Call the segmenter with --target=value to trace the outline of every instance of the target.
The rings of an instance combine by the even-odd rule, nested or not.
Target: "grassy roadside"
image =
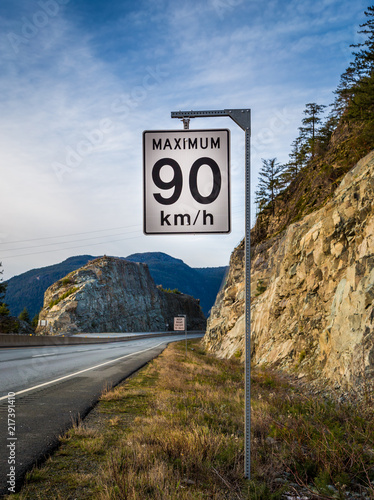
[[[19,494],[6,497],[13,499],[99,499],[103,500],[152,499],[256,499],[270,500],[278,498],[343,499],[347,498],[374,499],[374,411],[371,404],[357,409],[347,405],[337,404],[316,396],[309,396],[292,384],[284,375],[268,370],[254,370],[252,376],[252,482],[243,479],[243,366],[236,360],[220,360],[205,354],[197,341],[189,341],[189,352],[186,360],[183,342],[170,345],[161,355],[128,381],[103,395],[98,405],[83,423],[73,428],[62,438],[59,450],[41,467],[28,475],[27,484]]]

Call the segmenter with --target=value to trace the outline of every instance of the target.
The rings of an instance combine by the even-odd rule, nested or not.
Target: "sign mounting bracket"
[[[185,124],[185,119],[201,117],[210,117],[227,116],[231,118],[236,124],[246,132],[250,132],[251,122],[250,109],[227,109],[223,110],[216,110],[194,111],[181,111],[171,112],[171,118],[177,118],[182,119]]]

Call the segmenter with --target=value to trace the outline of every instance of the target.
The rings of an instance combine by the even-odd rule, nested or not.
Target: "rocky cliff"
[[[252,329],[251,352],[253,363],[258,365],[266,363],[294,371],[301,376],[306,374],[328,380],[345,389],[356,385],[360,381],[374,378],[374,215],[373,211],[374,189],[374,151],[360,161],[343,179],[331,198],[322,208],[290,226],[278,235],[257,245],[252,252],[251,285],[251,305]],[[204,342],[209,349],[223,358],[244,352],[244,285],[243,264],[244,246],[242,242],[232,254],[227,281],[212,310]]]
[[[103,257],[94,260],[50,286],[45,293],[43,308],[39,316],[39,324],[36,330],[37,334],[49,334],[88,332],[122,332],[145,331],[162,331],[173,325],[173,317],[179,314],[186,314],[188,319],[187,325],[189,330],[205,328],[205,319],[198,301],[190,296],[182,294],[167,293],[156,287],[146,265],[111,257]]]

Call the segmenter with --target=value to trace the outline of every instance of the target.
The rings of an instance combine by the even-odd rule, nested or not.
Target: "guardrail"
[[[117,342],[129,341],[133,340],[149,338],[180,335],[180,336],[184,336],[186,332],[158,332],[156,333],[143,334],[120,337],[109,337],[103,338],[97,337],[93,338],[85,337],[63,336],[40,336],[17,334],[0,334],[0,348],[11,347],[51,346],[58,345],[94,344],[100,343]],[[199,334],[204,335],[206,331],[188,331],[187,334]]]

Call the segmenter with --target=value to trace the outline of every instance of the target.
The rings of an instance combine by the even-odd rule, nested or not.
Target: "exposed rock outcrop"
[[[365,377],[374,378],[374,151],[358,163],[344,178],[332,197],[322,208],[290,226],[280,234],[258,245],[253,251],[251,275],[252,359],[255,364],[269,363],[284,368],[330,380],[345,388],[354,386]],[[207,347],[221,357],[229,357],[244,349],[244,279],[243,264],[244,246],[242,242],[233,253],[226,285],[219,295],[211,313],[204,342]]]
[[[205,329],[205,319],[198,301],[191,296],[165,292],[155,286],[146,265],[111,257],[102,257],[92,261],[83,267],[71,273],[48,288],[45,294],[43,308],[39,316],[38,334],[50,334],[88,332],[122,332],[145,331],[164,331],[167,327],[172,328],[173,318],[179,314],[187,314],[188,329]]]

